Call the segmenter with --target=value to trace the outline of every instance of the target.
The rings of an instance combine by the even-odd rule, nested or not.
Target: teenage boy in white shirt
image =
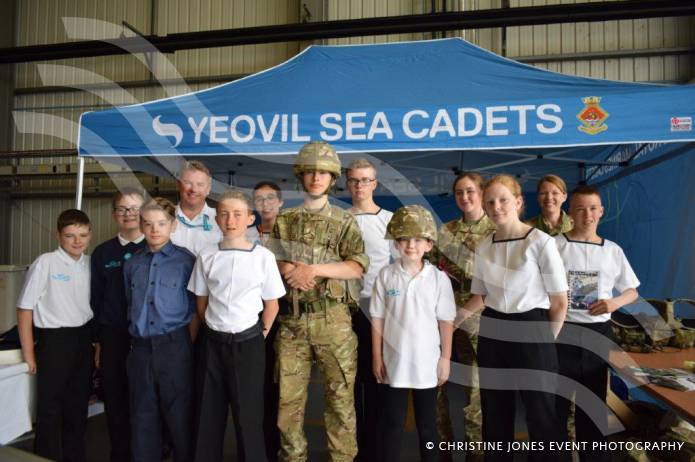
[[[29,367],[29,373],[37,375],[37,411],[35,433],[35,451],[37,455],[53,460],[86,461],[84,436],[86,427],[93,357],[91,320],[94,315],[90,306],[90,259],[84,252],[88,246],[91,236],[91,224],[86,214],[79,210],[72,209],[61,212],[57,221],[57,237],[60,247],[52,252],[43,254],[34,261],[26,276],[24,286],[17,302],[17,320],[23,356]],[[34,341],[34,326],[36,334],[36,345]]]
[[[441,453],[426,446],[432,444],[437,449],[439,440],[436,423],[437,401],[437,388],[448,380],[449,373],[454,319],[456,315],[454,296],[450,280],[444,273],[423,259],[424,254],[430,251],[436,239],[436,226],[430,213],[421,206],[411,205],[397,210],[388,226],[388,237],[397,240],[396,245],[401,257],[394,263],[382,269],[375,283],[371,299],[370,312],[372,317],[373,371],[380,388],[380,413],[379,430],[383,449],[377,460],[395,461],[400,459],[401,440],[407,409],[408,394],[412,391],[422,461],[438,461]]]
[[[222,460],[228,406],[231,404],[237,438],[238,460],[261,461],[266,459],[263,429],[264,403],[265,338],[273,323],[278,311],[278,299],[286,293],[273,253],[246,238],[246,229],[255,220],[250,198],[239,191],[231,190],[224,193],[219,201],[216,219],[224,236],[218,247],[209,247],[202,250],[197,260],[189,285],[189,290],[197,295],[197,311],[204,324],[204,344],[197,377],[198,405],[199,410],[195,460],[203,462]]]
[[[605,403],[607,392],[608,368],[607,363],[609,342],[596,342],[602,337],[614,339],[610,323],[610,313],[636,300],[639,282],[621,248],[614,242],[601,238],[596,231],[604,211],[599,192],[590,186],[580,186],[572,193],[569,213],[574,223],[573,229],[554,238],[566,269],[569,285],[569,307],[565,323],[560,333],[557,346],[560,374],[571,379],[575,383],[584,385]],[[575,418],[576,440],[584,442],[600,442],[606,440],[596,423],[585,412],[580,401],[576,406]],[[558,415],[563,431],[567,430],[568,415],[571,401],[558,397]],[[585,461],[611,460],[607,451],[579,451],[580,460]],[[603,426],[607,423],[607,415],[603,414]],[[567,390],[571,397],[576,390]],[[616,289],[620,294],[614,297]]]
[[[352,206],[349,210],[353,215],[361,231],[365,246],[365,251],[370,260],[370,267],[363,277],[363,286],[360,296],[360,310],[353,313],[353,327],[358,339],[358,363],[355,387],[355,403],[357,423],[358,460],[371,461],[376,455],[377,438],[376,433],[378,401],[377,386],[371,367],[372,350],[371,323],[369,316],[369,303],[374,282],[380,270],[391,262],[392,257],[398,256],[390,240],[384,238],[387,226],[394,213],[380,207],[374,202],[373,195],[378,184],[376,167],[367,159],[359,158],[350,163],[346,171],[346,184],[352,198]]]
[[[206,199],[210,193],[212,184],[212,178],[209,170],[201,161],[186,161],[180,172],[177,186],[180,196],[180,201],[176,208],[177,225],[171,236],[172,243],[187,249],[195,255],[199,254],[202,249],[209,246],[214,246],[219,243],[222,237],[220,229],[215,220],[215,209],[207,205]]]

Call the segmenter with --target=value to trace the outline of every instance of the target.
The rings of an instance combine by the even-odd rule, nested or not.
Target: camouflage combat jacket
[[[317,211],[310,211],[301,206],[283,210],[277,219],[267,246],[275,255],[278,261],[301,262],[308,264],[320,264],[340,262],[351,260],[356,262],[366,271],[369,265],[369,259],[365,251],[361,232],[353,216],[347,211],[327,203],[323,208]],[[297,302],[304,304],[334,302],[358,305],[361,288],[361,279],[347,281],[322,278],[317,278],[315,287],[308,291],[291,290],[288,286],[286,297],[291,307]]]
[[[552,236],[553,236],[568,232],[572,230],[574,224],[572,219],[565,211],[561,211],[561,224],[559,228],[552,228],[549,223],[547,223],[541,214],[533,218],[526,221],[527,224],[544,232]]]
[[[457,307],[461,308],[471,296],[470,292],[475,250],[479,242],[496,230],[495,225],[485,214],[479,221],[466,221],[462,218],[443,224],[440,229],[436,248],[431,255],[431,261],[441,270],[447,273],[451,277]]]

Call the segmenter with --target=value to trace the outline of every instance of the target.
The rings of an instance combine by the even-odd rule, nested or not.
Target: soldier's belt
[[[312,302],[298,302],[299,314],[306,313],[317,313],[325,311],[326,303],[319,300]],[[283,305],[281,306],[279,314],[289,315],[293,314],[292,309],[292,302]]]

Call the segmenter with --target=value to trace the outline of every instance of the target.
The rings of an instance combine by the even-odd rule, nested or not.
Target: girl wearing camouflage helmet
[[[379,419],[382,445],[382,453],[379,460],[396,461],[400,459],[401,440],[407,409],[408,394],[412,391],[422,461],[439,461],[439,451],[427,445],[438,442],[436,419],[437,388],[448,380],[455,306],[453,290],[449,278],[422,257],[432,249],[436,236],[436,226],[430,213],[421,206],[413,205],[397,209],[387,228],[387,238],[396,240],[396,245],[401,257],[381,270],[376,280],[371,296],[370,311],[372,319],[373,369],[379,388],[381,406]]]

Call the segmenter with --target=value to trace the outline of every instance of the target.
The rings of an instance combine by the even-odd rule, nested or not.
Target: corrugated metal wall
[[[170,33],[298,22],[304,19],[315,21],[349,19],[429,13],[433,5],[429,0],[47,0],[22,0],[17,2],[16,45],[62,42],[87,38],[113,38],[126,31],[120,24],[124,20],[145,34],[165,35]],[[625,81],[686,81],[695,77],[695,59],[686,50],[695,48],[695,18],[658,18],[646,20],[570,24],[398,35],[327,40],[323,43],[377,43],[459,36],[490,50],[552,71]],[[15,133],[13,145],[14,150],[72,148],[74,144],[78,116],[84,111],[132,101],[146,101],[187,91],[184,86],[170,86],[167,93],[157,85],[147,85],[150,74],[146,65],[135,56],[110,56],[17,65],[15,72],[15,85],[19,92],[13,100],[18,119],[40,133]],[[209,76],[235,76],[256,72],[283,62],[309,43],[274,44],[184,51],[164,56],[171,63],[155,62],[151,69],[159,79],[202,78]],[[10,263],[28,263],[39,254],[54,249],[53,226],[60,210],[73,206],[73,199],[18,199],[11,203]],[[94,221],[94,242],[99,242],[113,233],[108,199],[89,199],[84,207]],[[502,0],[436,0],[436,11],[466,11],[501,7]],[[32,180],[27,186],[52,190],[73,190],[74,179]],[[510,0],[510,7],[582,2],[587,0]],[[78,86],[88,84],[92,93],[81,91],[39,92],[32,90],[42,86]],[[140,82],[139,86],[122,89],[95,89],[94,84],[105,82]],[[75,159],[21,159],[20,165],[64,164]],[[86,188],[104,187],[105,181],[86,178]],[[193,91],[209,87],[217,83],[205,82],[190,86]],[[83,17],[105,21],[66,19]],[[644,50],[652,50],[656,56],[646,56]],[[605,56],[620,52],[625,56]],[[37,119],[32,113],[46,114]],[[657,56],[667,50],[670,56]]]
[[[14,264],[30,264],[39,254],[54,250],[57,246],[55,234],[55,228],[57,217],[62,210],[74,207],[74,199],[51,200],[37,199],[13,200],[10,213],[13,225],[10,235],[11,242],[10,253],[10,261]],[[111,219],[111,211],[110,198],[87,200],[83,209],[88,215],[92,223],[93,235],[89,251],[101,242],[113,236],[117,230]]]

